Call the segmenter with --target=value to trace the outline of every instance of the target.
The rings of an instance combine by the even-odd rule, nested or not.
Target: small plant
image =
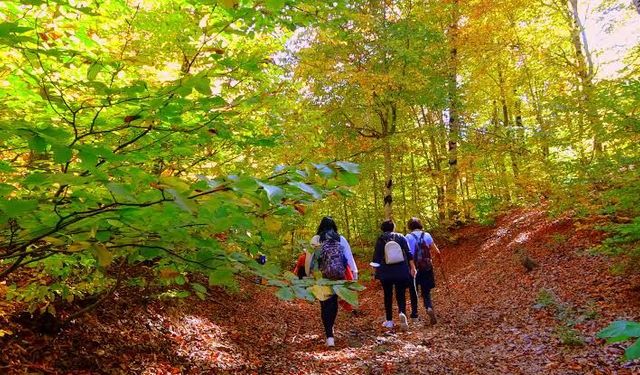
[[[554,333],[563,345],[572,346],[580,346],[584,345],[584,340],[580,333],[574,328],[570,325],[566,324],[561,324],[556,327]]]
[[[559,233],[556,233],[552,235],[551,238],[552,243],[559,245],[564,243],[566,242],[568,238],[567,235]]]
[[[555,307],[557,304],[557,298],[555,294],[551,289],[541,288],[536,299],[536,304],[533,306],[538,309],[550,307]]]
[[[589,300],[586,305],[582,312],[583,321],[584,320],[594,320],[600,316],[599,312],[597,310],[597,305],[595,301],[593,300]]]

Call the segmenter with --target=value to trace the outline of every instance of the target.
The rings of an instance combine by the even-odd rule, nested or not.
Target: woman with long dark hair
[[[350,270],[354,280],[357,280],[358,270],[348,241],[342,236],[338,232],[337,226],[334,220],[329,216],[324,216],[318,227],[316,236],[311,240],[311,244],[317,249],[314,254],[311,266],[312,270],[317,265],[323,273],[323,277],[328,277],[327,272],[331,265],[327,264],[331,259],[328,258],[330,252],[335,251],[339,256],[338,262],[344,262],[331,269],[338,269],[342,275],[332,276],[329,278],[340,280],[346,279],[347,266]],[[334,333],[333,329],[338,311],[338,296],[334,294],[324,301],[320,301],[321,309],[321,316],[325,332],[327,346],[331,347],[335,346]]]

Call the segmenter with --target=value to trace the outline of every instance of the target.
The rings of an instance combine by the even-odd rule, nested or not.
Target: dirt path
[[[438,287],[434,292],[435,306],[439,316],[438,325],[411,324],[408,331],[386,331],[381,325],[383,319],[382,292],[376,282],[370,281],[361,296],[361,314],[356,317],[341,311],[336,324],[336,348],[325,349],[318,303],[279,301],[263,287],[247,283],[235,294],[215,293],[217,300],[162,303],[155,301],[147,303],[124,296],[55,339],[33,334],[11,341],[3,353],[4,368],[14,373],[110,373],[161,374],[172,373],[381,374],[640,374],[640,362],[621,364],[618,359],[623,350],[623,345],[606,345],[594,339],[595,332],[617,318],[640,319],[640,279],[610,275],[608,259],[583,254],[601,235],[566,218],[551,220],[541,211],[516,211],[500,219],[494,228],[471,226],[454,233],[460,239],[452,243],[439,242],[445,254],[448,285],[438,270]],[[540,266],[527,273],[519,261],[519,253],[529,255]]]

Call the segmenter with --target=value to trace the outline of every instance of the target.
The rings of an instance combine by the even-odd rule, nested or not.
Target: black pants
[[[321,311],[321,316],[325,331],[325,334],[327,338],[334,336],[333,331],[333,326],[334,326],[338,311],[338,295],[334,295],[328,299],[324,301],[320,301]]]
[[[410,285],[409,290],[410,290],[411,314],[412,317],[417,317],[418,313],[418,300],[417,289],[419,289],[421,293],[425,307],[426,309],[433,308],[430,292],[433,287],[433,276],[429,275],[425,275],[424,273],[419,273],[415,280],[415,288],[414,284]]]
[[[390,281],[386,280],[381,282],[383,288],[384,296],[385,315],[387,321],[392,320],[392,306],[393,290],[395,286],[396,300],[398,307],[400,313],[406,313],[406,298],[405,294],[408,286],[408,281]]]

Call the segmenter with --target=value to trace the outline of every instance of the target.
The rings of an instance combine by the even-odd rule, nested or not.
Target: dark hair
[[[423,226],[420,220],[417,217],[413,217],[408,221],[407,225],[408,229],[412,231],[418,229],[422,230],[423,228]]]
[[[340,240],[340,236],[338,232],[337,226],[333,218],[329,216],[322,217],[322,219],[318,227],[316,234],[320,236],[320,243],[328,239],[332,239],[338,241]]]
[[[384,232],[393,232],[395,229],[395,223],[393,222],[394,221],[390,219],[382,222],[380,229]]]

